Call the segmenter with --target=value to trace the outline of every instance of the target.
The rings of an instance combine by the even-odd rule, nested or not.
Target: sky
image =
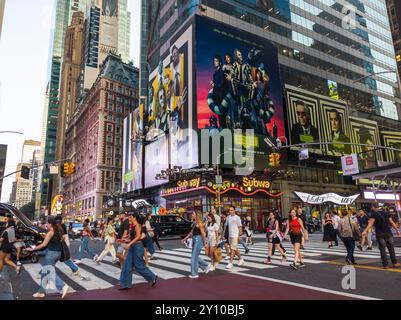
[[[23,140],[41,140],[42,123],[46,83],[48,76],[49,52],[52,24],[52,14],[57,0],[6,0],[6,4],[0,43],[0,131],[19,131],[25,135],[5,134],[0,134],[0,144],[8,145],[5,175],[14,171],[21,160]],[[140,15],[140,0],[128,0],[129,11],[131,11],[131,58],[134,62],[135,66],[139,67]],[[8,201],[15,176],[4,179],[1,199],[2,203]]]

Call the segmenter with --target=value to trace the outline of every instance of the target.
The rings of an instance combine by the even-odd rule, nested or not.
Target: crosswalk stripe
[[[176,278],[184,277],[185,276],[179,273],[173,272],[159,268],[158,268],[154,266],[150,266],[150,270],[154,273],[157,274],[160,279],[166,280]],[[111,257],[105,257],[104,261],[105,260],[109,262],[113,261],[112,260]],[[149,260],[150,264],[154,261]],[[115,267],[115,269],[120,270],[120,269]]]
[[[263,249],[259,249],[251,248],[249,252],[250,252],[250,254],[254,252],[263,254],[267,255],[268,251],[267,247]],[[304,249],[302,252],[302,254],[305,256],[312,257],[316,257],[321,256],[321,254],[313,252],[314,253],[308,252],[307,253]],[[241,254],[246,251],[242,248],[238,250],[240,250]],[[291,249],[286,249],[287,252],[293,252],[293,250]],[[275,251],[278,252],[278,250]]]
[[[163,250],[163,252],[168,252],[172,253],[172,259],[184,262],[184,263],[188,263],[189,265],[187,270],[190,270],[190,262],[191,252],[181,252],[169,250]],[[220,263],[216,268],[221,270],[225,270],[229,272],[240,272],[249,271],[249,269],[243,268],[247,266],[243,266],[241,267],[234,265],[232,269],[227,269],[224,267],[220,265],[221,264],[228,264],[228,261],[224,261],[223,259]],[[210,262],[210,259],[206,261],[207,256],[206,258],[205,254],[200,256],[207,262]],[[189,250],[191,249],[186,249]]]
[[[244,257],[245,263],[242,267],[244,268],[249,267],[259,269],[265,269],[273,267],[265,264],[259,264],[247,261],[245,256],[242,256],[243,259]],[[183,252],[187,252],[188,253],[184,256],[191,256],[191,252],[190,249],[186,249],[182,248],[183,249],[176,249]],[[222,264],[227,264],[230,262],[227,260],[223,260],[219,263]],[[202,254],[201,253],[201,257],[204,259],[207,258],[209,259],[206,255]],[[217,268],[225,269],[225,268],[218,266]],[[209,261],[210,260],[206,261],[209,262]],[[238,271],[240,270],[235,270]]]

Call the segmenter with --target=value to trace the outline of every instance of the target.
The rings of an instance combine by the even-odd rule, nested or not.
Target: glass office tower
[[[184,0],[176,2],[171,0],[151,1],[143,0],[148,3],[148,8],[158,8],[159,19],[151,46],[156,47],[158,42],[162,47],[180,25],[198,10],[198,4],[204,5],[206,9],[204,15],[239,28],[248,30],[274,42],[279,48],[279,58],[283,83],[296,86],[306,90],[325,95],[329,95],[328,81],[337,83],[339,98],[346,101],[348,105],[358,110],[376,114],[388,118],[397,120],[401,117],[397,105],[401,102],[398,78],[396,72],[397,68],[385,0],[247,0]]]

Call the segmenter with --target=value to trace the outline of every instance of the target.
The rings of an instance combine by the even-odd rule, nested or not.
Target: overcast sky
[[[0,131],[8,130],[24,132],[23,136],[11,134],[0,134],[0,144],[8,144],[6,168],[5,173],[10,173],[16,170],[16,166],[21,160],[23,140],[41,140],[41,135],[44,100],[49,59],[49,48],[51,36],[51,20],[56,0],[6,0],[6,5],[0,44]],[[131,31],[131,56],[135,65],[139,66],[140,0],[128,0],[129,9],[132,14]],[[4,179],[1,202],[8,201],[14,177]]]

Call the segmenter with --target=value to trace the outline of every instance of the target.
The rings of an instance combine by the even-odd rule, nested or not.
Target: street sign
[[[309,150],[307,149],[300,149],[298,153],[299,157],[299,160],[305,160],[309,159]]]
[[[356,154],[352,154],[350,155],[349,155],[341,157],[342,169],[344,177],[345,176],[357,174],[359,173],[359,168],[358,159]]]
[[[59,173],[59,166],[57,165],[52,165],[51,167],[50,165],[49,171],[50,169],[50,174],[58,175]]]

